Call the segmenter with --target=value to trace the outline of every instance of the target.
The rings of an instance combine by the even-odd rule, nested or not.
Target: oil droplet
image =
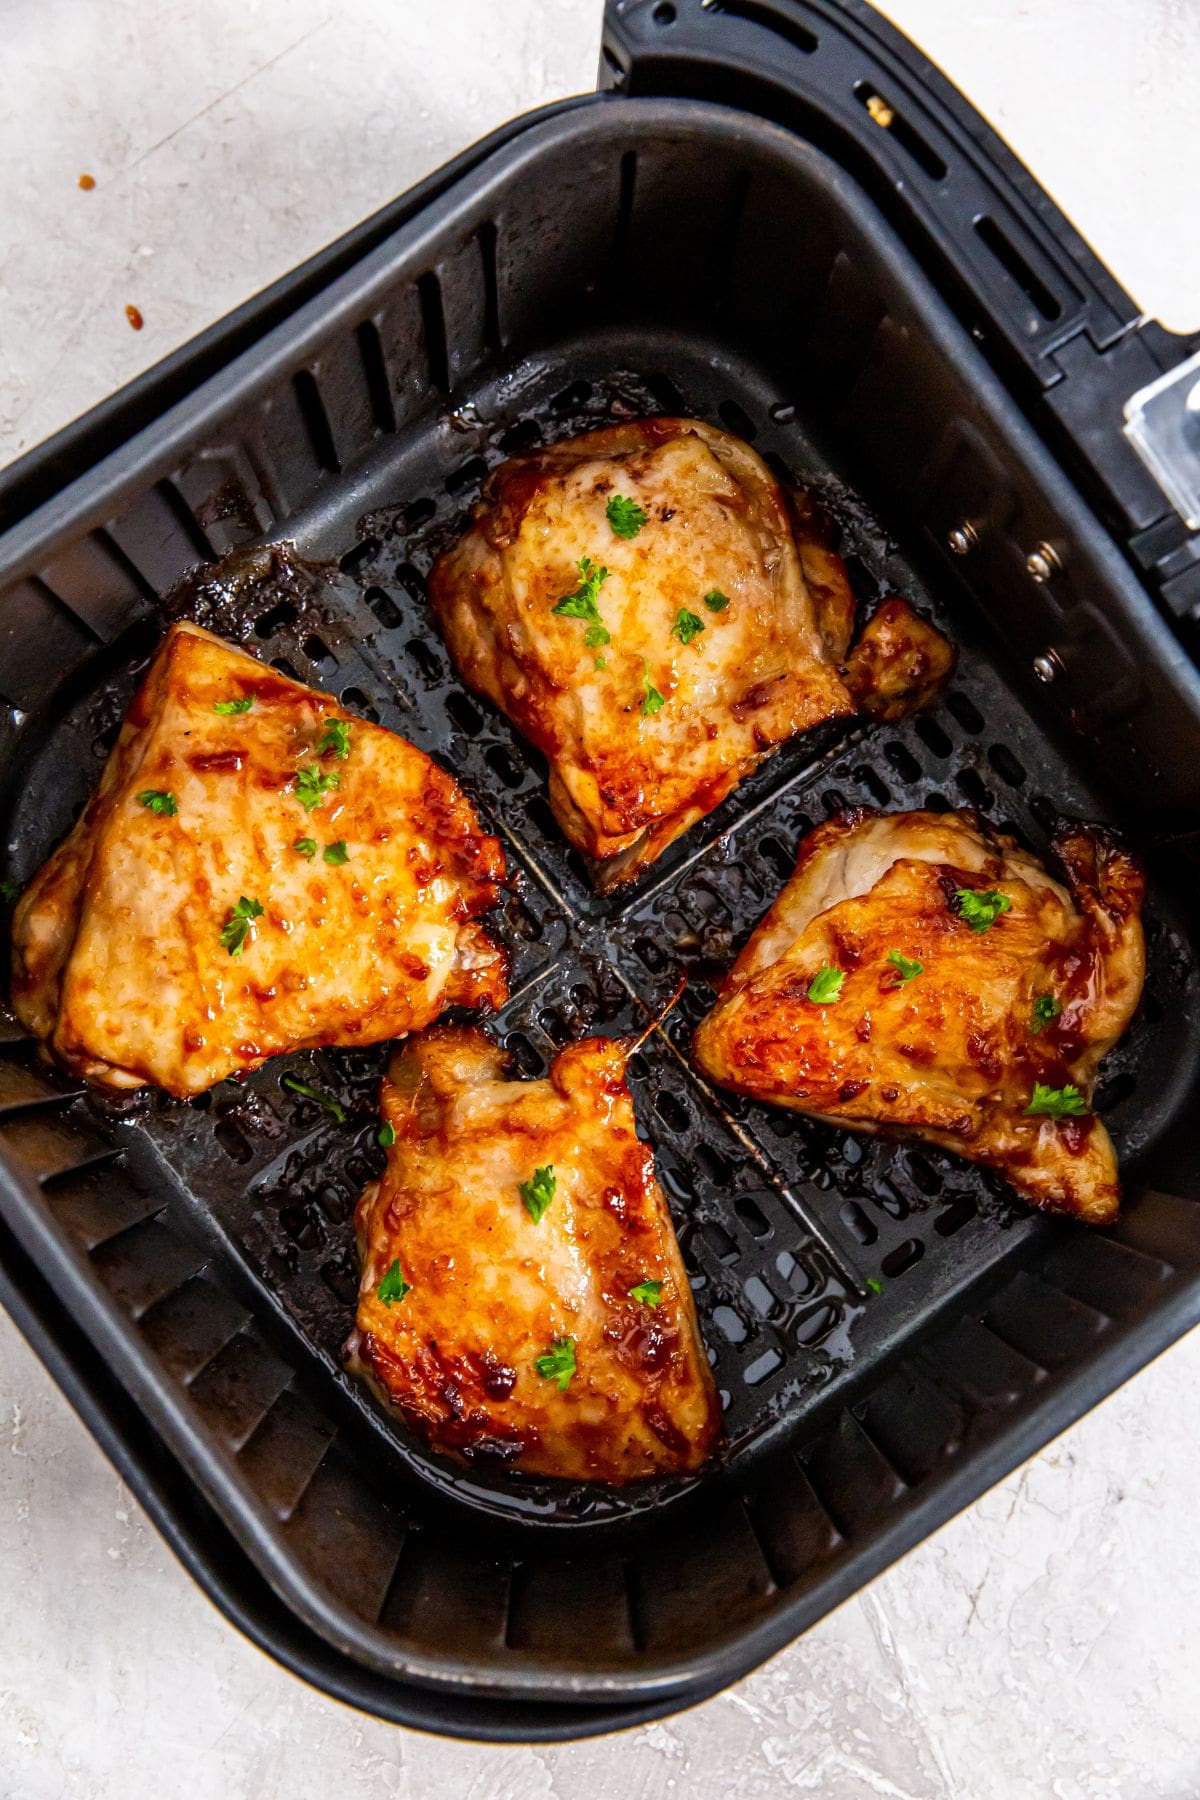
[[[78,187],[85,191],[92,191],[96,186],[96,179],[89,173],[83,173],[78,178]]]
[[[144,320],[140,311],[135,305],[129,304],[125,306],[125,314],[132,329],[139,331],[143,328]]]

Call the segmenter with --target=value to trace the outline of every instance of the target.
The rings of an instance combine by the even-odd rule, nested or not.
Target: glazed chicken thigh
[[[879,814],[863,810],[841,814],[807,835],[792,877],[736,961],[719,1002],[696,1032],[697,1065],[715,1081],[740,1092],[859,1129],[897,1128],[999,1170],[1018,1193],[1039,1206],[1101,1224],[1115,1217],[1120,1195],[1113,1144],[1090,1105],[1098,1064],[1130,1023],[1144,976],[1141,869],[1112,833],[1098,826],[1064,825],[1052,841],[1066,884],[972,812]]]
[[[698,1469],[712,1449],[720,1414],[685,1272],[648,1146],[638,1138],[624,1070],[632,1043],[594,1038],[564,1048],[542,1081],[506,1080],[506,1056],[475,1028],[438,1027],[415,1038],[395,1055],[382,1089],[383,1141],[389,1144],[386,1172],[361,1197],[356,1217],[363,1265],[354,1353],[361,1368],[433,1446],[466,1457],[497,1457],[528,1473],[619,1482]]]
[[[373,1043],[429,1024],[449,1003],[494,1006],[507,995],[505,959],[477,919],[495,902],[504,858],[455,783],[419,750],[378,725],[344,715],[334,700],[283,676],[195,625],[171,627],[127,714],[95,795],[75,827],[35,877],[15,910],[13,1000],[19,1019],[65,1067],[105,1087],[127,1089],[154,1082],[177,1096],[193,1095],[278,1053],[318,1045]]]
[[[694,823],[715,808],[766,756],[799,732],[855,712],[857,704],[840,672],[853,624],[854,602],[841,560],[821,544],[801,500],[794,506],[758,455],[745,442],[692,419],[651,418],[607,428],[507,462],[492,472],[467,534],[431,571],[430,600],[455,662],[469,685],[499,707],[549,760],[549,802],[568,840],[594,862],[601,890],[631,879]],[[885,644],[861,684],[887,657]]]

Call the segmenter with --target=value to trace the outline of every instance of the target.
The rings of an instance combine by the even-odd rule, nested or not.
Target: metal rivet
[[[977,534],[973,525],[967,521],[951,529],[947,537],[947,544],[952,553],[958,556],[966,556],[978,541]]]
[[[1035,656],[1032,665],[1034,675],[1041,683],[1050,684],[1056,680],[1060,666],[1054,652],[1047,652]]]
[[[1026,569],[1031,578],[1039,584],[1047,584],[1062,568],[1062,560],[1054,546],[1043,540],[1026,556]]]

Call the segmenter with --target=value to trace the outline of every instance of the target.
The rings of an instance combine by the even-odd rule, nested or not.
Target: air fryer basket
[[[580,1032],[638,1029],[686,972],[689,994],[633,1062],[634,1098],[674,1212],[726,1410],[728,1454],[700,1481],[610,1494],[468,1473],[429,1456],[341,1370],[356,1285],[349,1214],[378,1163],[373,1111],[383,1049],[289,1058],[186,1106],[149,1093],[116,1103],[81,1093],[43,1068],[14,1028],[0,1047],[0,1208],[21,1266],[103,1360],[195,1493],[178,1508],[208,1510],[316,1657],[280,1648],[276,1623],[242,1621],[287,1659],[361,1705],[442,1729],[521,1737],[601,1729],[691,1701],[754,1666],[1042,1443],[1200,1317],[1200,1210],[1194,1203],[1198,1031],[1194,860],[1200,682],[1148,599],[972,342],[853,180],[821,153],[772,125],[694,100],[598,100],[529,125],[262,339],[0,541],[5,873],[24,881],[80,809],[166,616],[181,608],[415,740],[453,770],[505,838],[518,881],[497,922],[514,956],[514,996],[491,1028],[530,1074]],[[425,608],[424,577],[490,468],[511,450],[632,413],[666,410],[722,422],[826,500],[862,599],[900,590],[934,613],[963,652],[953,689],[937,712],[897,728],[829,728],[790,745],[623,895],[597,898],[549,818],[539,761],[454,678]],[[989,1177],[930,1150],[867,1140],[708,1090],[686,1064],[686,1038],[732,955],[788,874],[798,834],[837,806],[974,806],[1040,848],[1058,811],[1126,823],[1149,855],[1147,998],[1100,1094],[1127,1176],[1123,1219],[1104,1234],[1028,1214]],[[279,1084],[289,1068],[345,1104],[346,1126]],[[1026,572],[1029,547],[1063,545],[1065,574],[1047,587]],[[944,552],[948,532],[969,523],[973,549],[958,562]],[[1060,678],[1039,689],[1030,666],[1052,648]]]

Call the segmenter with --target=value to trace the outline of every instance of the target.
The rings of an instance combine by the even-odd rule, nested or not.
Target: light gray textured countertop
[[[0,1324],[0,1800],[298,1800],[333,1792],[342,1800],[637,1800],[679,1795],[820,1796],[822,1800],[1194,1800],[1200,1792],[1200,1567],[1194,1522],[1200,1495],[1200,1336],[1192,1335],[1033,1461],[756,1675],[690,1714],[620,1737],[542,1750],[446,1744],[362,1718],[304,1687],[235,1635],[183,1573],[6,1319]],[[0,0],[0,462],[30,447],[510,114],[594,84],[600,0],[41,0]],[[887,10],[973,98],[1025,158],[1146,309],[1180,329],[1200,322],[1199,154],[1194,102],[1200,75],[1200,0],[897,0]],[[141,309],[145,330],[131,331],[125,305]]]

